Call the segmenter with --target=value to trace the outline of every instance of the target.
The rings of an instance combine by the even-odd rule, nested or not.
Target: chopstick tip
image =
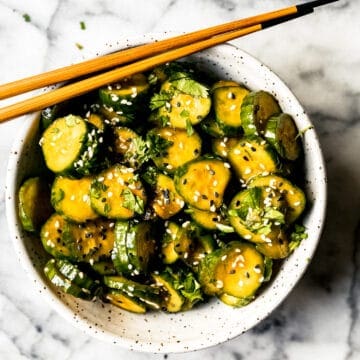
[[[332,3],[340,1],[338,0],[314,0],[316,1],[312,1],[302,4],[296,5],[298,12],[302,12],[306,10],[313,9],[320,6],[326,5]]]

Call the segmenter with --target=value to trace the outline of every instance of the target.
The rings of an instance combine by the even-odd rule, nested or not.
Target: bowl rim
[[[73,325],[87,334],[98,339],[118,345],[124,348],[143,352],[160,353],[176,353],[199,350],[220,344],[241,335],[244,331],[240,330],[231,336],[219,336],[203,340],[201,346],[196,340],[188,343],[184,350],[184,343],[176,344],[165,344],[161,347],[156,343],[140,343],[123,338],[105,330],[97,331],[95,325],[83,318],[78,318],[74,322],[74,312],[67,306],[48,289],[44,290],[42,280],[37,273],[28,255],[21,236],[20,227],[17,220],[17,214],[14,194],[16,194],[17,165],[24,148],[26,136],[38,118],[39,112],[22,116],[18,119],[24,122],[11,148],[7,165],[5,190],[6,194],[6,215],[9,232],[18,260],[28,276],[47,303],[59,314]],[[274,301],[270,311],[263,311],[246,331],[253,327],[265,318],[283,302],[301,278],[314,254],[322,232],[325,221],[327,196],[327,180],[324,160],[319,141],[316,131],[311,131],[316,148],[312,150],[317,154],[319,167],[318,171],[319,177],[324,180],[317,197],[322,205],[318,212],[319,225],[316,230],[316,240],[311,245],[307,253],[307,263],[303,263],[298,269],[295,280],[286,289],[285,294]],[[125,39],[105,44],[96,54],[103,54],[123,48],[155,40],[160,40],[177,33],[164,32],[166,33],[151,33],[139,36],[130,36]],[[271,73],[278,83],[285,87],[291,99],[299,108],[303,109],[299,101],[286,84],[270,68],[253,56],[231,43],[227,43],[216,47],[230,47],[249,61]],[[303,112],[310,126],[312,126],[311,119]],[[86,58],[95,54],[87,54]]]

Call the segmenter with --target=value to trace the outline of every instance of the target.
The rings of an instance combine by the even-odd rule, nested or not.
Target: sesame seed
[[[217,280],[216,283],[216,287],[220,289],[221,288],[223,288],[223,282],[221,280]]]

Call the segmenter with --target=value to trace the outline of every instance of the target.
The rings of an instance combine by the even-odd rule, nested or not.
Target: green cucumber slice
[[[267,120],[272,116],[281,112],[281,109],[277,101],[270,93],[263,91],[249,93],[243,100],[241,107],[241,121],[242,125],[245,135],[250,136],[256,135],[258,136],[263,134],[266,126]]]
[[[269,143],[273,146],[281,157],[292,161],[296,160],[300,156],[301,150],[301,146],[298,135],[298,131],[294,121],[290,115],[282,113],[282,114],[275,116],[271,117],[267,122],[264,134],[264,136]]]
[[[46,181],[38,177],[30,178],[23,183],[19,190],[18,201],[19,217],[24,230],[33,232],[38,231],[40,227],[49,217],[53,211],[50,201],[50,188]]]

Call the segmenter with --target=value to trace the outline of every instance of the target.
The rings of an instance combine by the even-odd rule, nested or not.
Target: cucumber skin
[[[92,174],[96,170],[98,161],[97,156],[99,152],[100,144],[99,138],[102,136],[102,132],[98,130],[92,125],[79,116],[69,115],[65,117],[55,120],[45,131],[43,136],[45,136],[46,131],[50,131],[50,127],[56,123],[56,121],[65,120],[65,126],[67,120],[77,119],[85,124],[86,129],[85,133],[80,140],[81,147],[76,157],[74,155],[73,161],[70,163],[60,171],[53,171],[49,165],[49,158],[52,154],[45,154],[43,149],[43,154],[46,165],[50,170],[59,175],[74,177],[76,178]]]
[[[301,153],[301,146],[297,138],[297,134],[294,140],[294,146],[296,148],[291,150],[295,151],[291,153],[289,149],[285,147],[279,138],[278,140],[278,128],[280,124],[281,126],[281,121],[292,121],[293,125],[296,130],[296,126],[292,118],[287,114],[282,114],[275,116],[270,117],[268,121],[266,126],[264,135],[265,139],[269,142],[281,157],[287,160],[293,161],[297,160]]]
[[[268,117],[269,119],[272,115],[282,112],[275,98],[270,94],[262,90],[257,92],[250,92],[244,99],[241,108],[240,114],[242,126],[245,136],[259,136],[262,130],[263,129],[259,129],[257,122],[256,114],[254,114],[254,108],[259,106],[258,101],[258,97],[264,94],[273,98],[274,102],[277,106],[276,111],[273,111]],[[261,125],[265,128],[265,124]],[[265,121],[268,119],[264,119]]]
[[[51,214],[53,210],[51,206],[50,199],[50,189],[45,182],[39,177],[34,177],[26,180],[22,185],[19,190],[18,197],[18,208],[19,216],[23,229],[30,232],[37,232],[42,224],[44,223]],[[37,186],[37,192],[36,197],[41,196],[40,200],[38,199],[26,199],[26,193],[29,186]],[[26,209],[28,201],[35,202],[33,201],[41,202],[43,206],[39,206],[38,202],[35,210],[40,210],[42,211],[35,214],[28,213],[30,209]]]
[[[85,288],[88,291],[86,291],[81,287],[73,282],[61,273],[57,267],[56,260],[52,259],[47,262],[44,268],[45,275],[52,284],[60,289],[64,292],[73,296],[79,298],[86,300],[91,300],[94,296],[91,291]]]
[[[127,253],[127,249],[126,245],[127,239],[127,233],[129,229],[129,223],[124,221],[117,221],[115,225],[115,241],[113,250],[111,255],[114,266],[117,272],[127,274],[133,271],[129,267],[131,264],[130,259]]]

